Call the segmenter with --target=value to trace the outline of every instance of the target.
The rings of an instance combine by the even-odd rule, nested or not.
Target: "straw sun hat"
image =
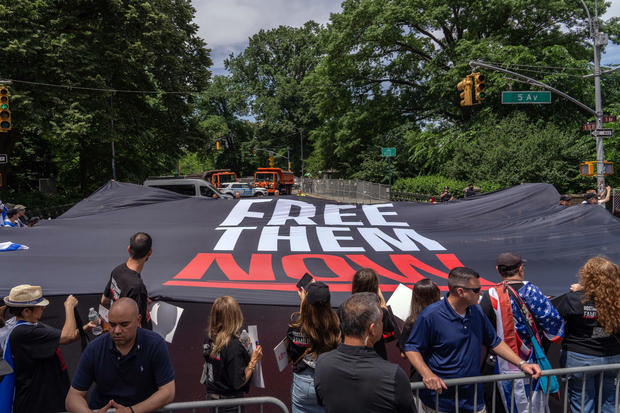
[[[34,286],[27,284],[19,285],[11,289],[9,296],[4,297],[5,304],[10,307],[20,307],[47,306],[50,302],[42,296],[42,290],[40,286]]]

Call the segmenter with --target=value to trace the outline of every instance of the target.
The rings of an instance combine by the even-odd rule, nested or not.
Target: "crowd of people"
[[[26,207],[20,204],[10,205],[6,205],[0,201],[0,226],[18,228],[31,227],[39,221],[39,217],[28,217],[26,214]]]
[[[498,283],[482,293],[479,274],[471,268],[455,267],[448,274],[448,292],[442,299],[439,287],[431,279],[422,279],[413,286],[410,314],[401,328],[382,295],[377,274],[370,268],[359,269],[353,276],[350,297],[334,310],[328,285],[316,280],[299,289],[300,309],[292,314],[286,329],[286,351],[292,368],[291,403],[293,412],[464,412],[486,412],[492,403],[507,412],[546,412],[548,396],[559,391],[557,378],[540,374],[550,367],[545,352],[549,343],[562,343],[562,367],[620,363],[620,267],[602,257],[593,257],[580,270],[578,280],[565,295],[552,300],[525,278],[525,260],[515,253],[502,253],[497,258]],[[71,295],[65,300],[65,323],[60,331],[39,321],[48,303],[40,287],[25,284],[12,288],[4,303],[11,316],[0,330],[3,357],[15,371],[0,382],[0,412],[92,412],[115,408],[117,412],[139,413],[156,410],[175,399],[175,374],[164,339],[154,332],[147,309],[148,293],[140,275],[152,252],[152,239],[147,233],[137,233],[130,238],[127,261],[114,268],[101,298],[102,304],[111,305],[108,316],[109,331],[86,345],[71,382],[58,346],[79,340],[82,334],[98,326],[96,319],[78,327],[75,311],[78,301]],[[249,391],[255,370],[263,355],[261,345],[251,343],[243,328],[243,313],[235,298],[223,295],[213,302],[202,349],[204,360],[202,379],[207,400],[240,398]],[[568,398],[571,412],[594,412],[600,399],[603,413],[612,412],[617,404],[614,381],[617,371],[585,377],[575,373],[568,378]],[[533,379],[497,382],[497,400],[492,400],[492,391],[480,384],[446,386],[447,379],[522,371]],[[395,344],[403,358],[411,362],[409,375],[398,365],[387,360],[388,347]],[[411,389],[411,381],[425,384],[417,399]],[[236,407],[217,410],[222,413],[244,410]]]

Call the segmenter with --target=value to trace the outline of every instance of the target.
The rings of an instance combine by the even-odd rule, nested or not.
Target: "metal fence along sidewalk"
[[[584,409],[586,378],[598,378],[598,390],[597,411],[601,412],[602,399],[603,377],[604,373],[614,373],[615,408],[613,413],[620,413],[620,401],[619,397],[620,381],[620,363],[603,365],[547,370],[543,371],[543,376],[556,376],[560,382],[560,394],[563,402],[562,413],[569,412],[568,387],[569,382],[568,377],[572,374],[583,373],[581,380],[581,408],[580,413],[594,413],[594,411]],[[459,386],[486,383],[493,383],[492,406],[486,406],[488,413],[495,413],[497,407],[495,403],[497,392],[497,382],[507,380],[512,381],[513,394],[511,394],[510,407],[508,413],[514,413],[514,381],[520,379],[528,380],[531,387],[532,381],[531,377],[523,373],[506,374],[450,379],[443,380],[447,387],[456,387],[454,400],[456,406],[454,412],[459,413]],[[411,386],[417,401],[416,405],[419,412],[424,410],[420,408],[422,404],[419,397],[419,390],[426,388],[422,382],[414,382]],[[478,394],[478,386],[473,386],[473,400],[473,405],[476,406],[482,395]],[[532,392],[530,392],[528,413],[544,413],[532,408]],[[434,406],[428,406],[432,409],[438,410],[439,404],[439,396],[435,394],[435,401]],[[545,392],[545,405],[548,406],[549,393]]]

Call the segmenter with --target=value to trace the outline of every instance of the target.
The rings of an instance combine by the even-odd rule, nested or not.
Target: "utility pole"
[[[112,180],[116,180],[115,156],[115,151],[114,130],[114,126],[113,103],[113,95],[110,95],[110,117],[111,139],[111,152],[112,160],[111,158],[112,168]]]
[[[303,147],[303,138],[302,131],[303,130],[299,129],[300,139],[300,153],[301,173],[301,178],[303,182],[304,172],[304,163],[303,156],[304,158]]]
[[[481,67],[512,75],[525,82],[551,91],[574,103],[595,116],[596,122],[596,129],[599,130],[603,128],[603,119],[602,100],[600,78],[601,74],[600,61],[600,47],[604,46],[608,44],[608,35],[604,33],[599,32],[598,17],[598,1],[595,0],[595,16],[592,20],[590,13],[584,0],[580,0],[587,14],[590,34],[593,42],[594,54],[594,74],[583,76],[585,78],[594,77],[595,95],[595,108],[593,109],[574,98],[540,81],[512,71],[494,66],[481,61],[470,61],[469,64],[473,70],[477,67]],[[596,141],[597,186],[600,195],[605,189],[604,166],[605,155],[602,135],[597,134]],[[612,69],[604,73],[609,73],[618,69]]]
[[[598,11],[598,1],[595,1],[595,16],[593,20],[587,6],[583,0],[580,0],[587,14],[589,26],[590,36],[593,42],[594,56],[594,75],[595,97],[595,107],[596,129],[602,129],[603,125],[602,119],[603,115],[602,106],[602,100],[600,78],[601,73],[600,64],[600,47],[607,45],[608,41],[607,34],[599,32]],[[600,195],[605,190],[604,163],[605,158],[603,140],[603,136],[596,136],[597,186]]]

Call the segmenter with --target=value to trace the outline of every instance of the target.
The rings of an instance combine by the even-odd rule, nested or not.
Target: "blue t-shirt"
[[[478,305],[468,307],[464,318],[456,313],[449,303],[447,298],[432,304],[422,311],[415,322],[412,332],[403,349],[405,351],[415,351],[420,353],[428,366],[436,375],[443,379],[479,376],[483,346],[493,348],[500,344],[501,340],[497,335],[495,330]],[[473,411],[474,389],[473,385],[459,386],[459,407],[463,411]],[[454,387],[449,387],[447,391],[443,391],[439,398],[439,411],[451,411],[455,410],[454,395]],[[435,392],[423,388],[420,392],[420,397],[425,404],[431,408],[435,408]],[[477,410],[484,408],[484,400],[481,383],[478,387],[477,402]]]
[[[102,407],[112,399],[124,406],[134,405],[147,399],[162,386],[174,380],[175,375],[165,342],[158,334],[138,327],[135,345],[126,356],[122,356],[114,346],[109,334],[104,334],[93,341],[86,347],[80,359],[78,367],[73,379],[72,387],[80,391],[87,391],[93,382],[95,383],[89,404],[90,409],[98,409]]]

